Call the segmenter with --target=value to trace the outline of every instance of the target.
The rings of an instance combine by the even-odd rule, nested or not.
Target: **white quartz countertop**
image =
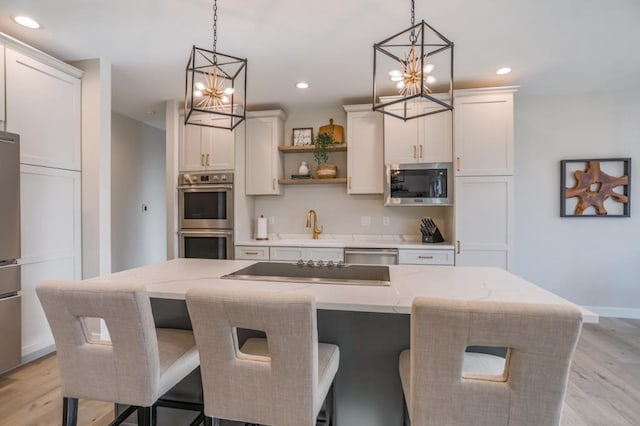
[[[310,234],[270,234],[268,240],[241,240],[234,243],[238,246],[278,246],[311,247],[343,248],[347,247],[360,248],[387,248],[410,249],[454,250],[454,246],[451,242],[433,243],[421,243],[419,236],[409,235],[375,235],[353,234],[321,234],[317,240],[312,239]]]
[[[188,288],[200,288],[204,287],[241,289],[253,292],[257,291],[299,293],[314,295],[318,309],[368,312],[409,314],[413,297],[424,296],[465,300],[478,300],[552,304],[574,304],[515,275],[499,268],[483,267],[390,265],[391,285],[386,287],[279,282],[251,281],[220,279],[224,275],[251,265],[255,261],[237,260],[182,259],[175,259],[162,263],[133,269],[95,278],[87,281],[108,281],[140,283],[145,285],[150,297],[170,299],[183,299]],[[583,308],[584,322],[597,322],[599,316]]]

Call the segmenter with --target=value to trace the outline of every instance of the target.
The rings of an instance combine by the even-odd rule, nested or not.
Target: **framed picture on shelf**
[[[607,159],[585,159],[561,160],[560,217],[630,217],[630,188],[631,158],[609,158]]]
[[[292,128],[292,145],[296,146],[313,145],[313,128]]]

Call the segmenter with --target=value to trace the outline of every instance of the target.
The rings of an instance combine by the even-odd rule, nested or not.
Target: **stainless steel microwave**
[[[384,192],[384,206],[414,206],[437,205],[453,205],[453,166],[451,162],[443,163],[386,164]]]

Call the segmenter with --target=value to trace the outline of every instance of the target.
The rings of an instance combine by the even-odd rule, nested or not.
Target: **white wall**
[[[72,64],[84,71],[82,82],[82,247],[82,278],[89,278],[110,273],[111,268],[111,160],[111,65],[105,59],[99,58],[73,62]]]
[[[166,207],[165,184],[165,132],[113,112],[112,117],[112,171],[111,175],[112,195],[112,268],[113,272],[162,261],[166,259]],[[147,212],[143,212],[142,207],[144,203],[148,208]]]
[[[600,313],[617,316],[640,316],[640,161],[640,90],[626,92],[532,97],[515,96],[515,126],[516,188],[515,213],[516,231],[515,272],[538,285],[581,305],[597,307]],[[632,157],[631,218],[560,218],[560,160],[568,159]]]

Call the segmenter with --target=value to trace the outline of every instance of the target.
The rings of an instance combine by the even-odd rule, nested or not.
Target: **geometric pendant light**
[[[423,20],[415,25],[414,0],[411,0],[411,27],[396,34],[374,45],[373,84],[373,110],[407,121],[411,119],[452,110],[453,106],[453,58],[454,44]]]
[[[217,51],[217,0],[214,0],[213,11],[213,50],[204,49],[193,46],[186,69],[185,90],[185,124],[189,124],[233,130],[237,126],[245,119],[247,59],[240,58],[224,54]]]

